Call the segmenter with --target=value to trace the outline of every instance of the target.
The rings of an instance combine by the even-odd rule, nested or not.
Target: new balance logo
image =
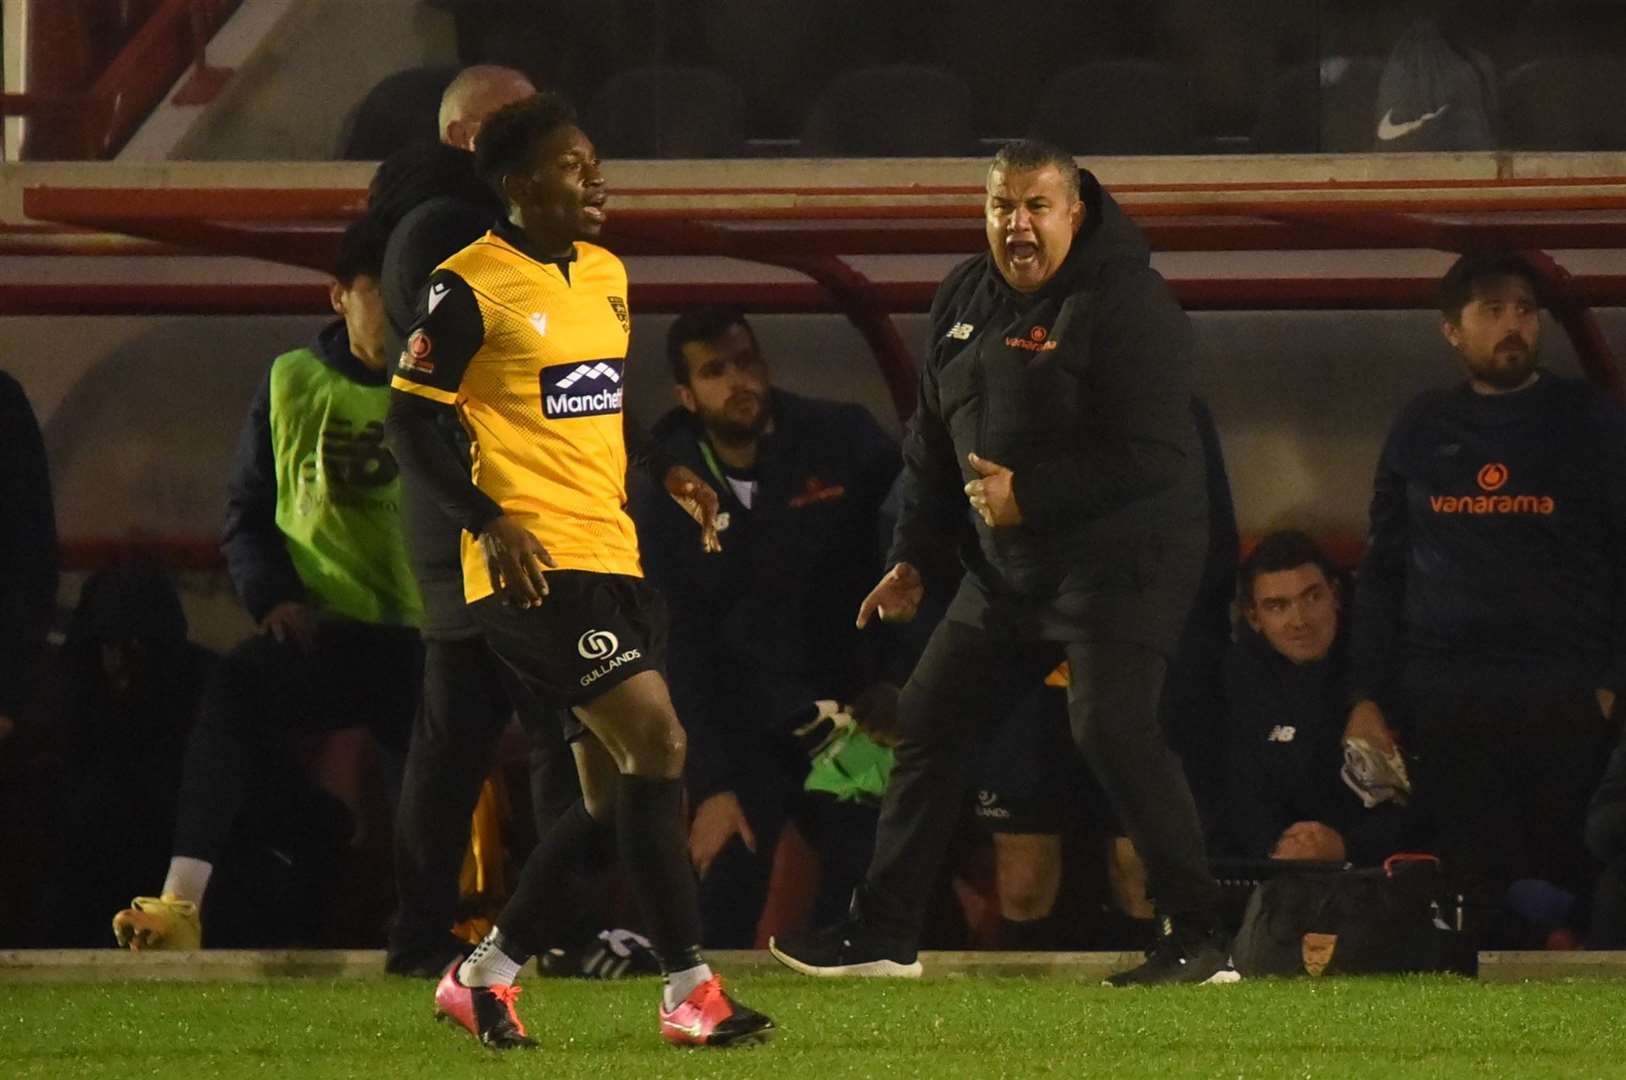
[[[1267,741],[1282,743],[1286,743],[1294,741],[1296,737],[1296,727],[1283,725],[1275,725],[1267,735]]]
[[[962,341],[969,340],[974,331],[974,325],[969,323],[961,322],[951,327],[945,336],[948,338]]]
[[[623,394],[621,385],[624,360],[608,359],[545,367],[540,374],[545,418],[554,419],[574,418],[620,413]]]

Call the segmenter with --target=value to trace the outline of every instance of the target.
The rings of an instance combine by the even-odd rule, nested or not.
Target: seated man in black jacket
[[[1348,698],[1346,641],[1342,630],[1340,574],[1329,558],[1301,531],[1280,531],[1263,537],[1243,564],[1238,577],[1238,599],[1246,625],[1227,659],[1226,671],[1230,724],[1227,815],[1233,850],[1242,857],[1368,863],[1380,861],[1396,848],[1402,814],[1393,800],[1369,808],[1339,776],[1344,755],[1342,741]]]
[[[773,388],[753,330],[738,311],[706,308],[681,316],[668,333],[668,351],[681,407],[662,420],[654,433],[666,456],[706,477],[722,496],[721,555],[705,555],[692,541],[693,521],[667,498],[639,499],[634,507],[648,575],[670,604],[672,629],[669,662],[670,692],[690,737],[686,779],[694,812],[689,848],[699,874],[705,943],[714,947],[752,947],[780,830],[792,819],[821,856],[818,918],[838,917],[867,864],[883,774],[873,778],[867,799],[861,785],[839,792],[804,790],[810,763],[790,734],[815,701],[853,702],[875,679],[875,655],[852,623],[852,613],[878,569],[878,510],[900,465],[896,445],[862,407],[806,398]],[[869,765],[889,770],[890,755],[875,754]]]
[[[1370,544],[1356,590],[1352,645],[1352,708],[1347,731],[1380,746],[1394,740],[1391,724],[1407,729],[1420,805],[1433,826],[1443,866],[1467,897],[1466,926],[1482,939],[1509,884],[1533,877],[1573,891],[1585,889],[1592,867],[1581,840],[1586,807],[1619,729],[1614,698],[1626,681],[1626,416],[1605,394],[1581,381],[1557,376],[1540,367],[1538,277],[1524,260],[1509,254],[1473,254],[1460,258],[1441,281],[1442,332],[1464,363],[1466,382],[1424,393],[1404,410],[1381,451],[1371,508]]]

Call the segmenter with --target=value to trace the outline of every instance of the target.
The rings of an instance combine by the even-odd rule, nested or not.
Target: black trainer
[[[1228,939],[1218,931],[1198,937],[1183,937],[1171,931],[1166,922],[1164,932],[1146,953],[1146,960],[1138,967],[1111,975],[1105,979],[1103,985],[1118,988],[1179,983],[1211,985],[1235,983],[1242,979],[1231,962]]]
[[[825,929],[770,938],[768,951],[785,966],[802,974],[819,977],[919,977],[923,970],[915,947],[875,933],[860,920],[850,918]]]
[[[537,956],[538,973],[546,976],[592,979],[615,979],[630,976],[660,976],[662,969],[648,939],[642,935],[628,929],[610,928],[601,931],[589,942],[566,948],[553,948]]]

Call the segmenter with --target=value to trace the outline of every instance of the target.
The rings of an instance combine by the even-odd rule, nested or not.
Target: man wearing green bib
[[[222,544],[235,590],[261,631],[229,652],[207,690],[187,746],[170,866],[159,897],[140,897],[113,918],[116,938],[133,949],[200,947],[200,908],[215,864],[243,807],[260,804],[298,768],[291,735],[365,725],[384,746],[403,753],[419,687],[421,605],[401,536],[399,468],[382,439],[389,399],[384,312],[378,285],[385,236],[365,218],[345,232],[329,294],[338,319],[323,329],[314,344],[276,357],[251,406],[228,489]]]

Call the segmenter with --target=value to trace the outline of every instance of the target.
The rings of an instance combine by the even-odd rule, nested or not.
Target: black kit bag
[[[1431,855],[1397,854],[1387,859],[1381,868],[1286,875],[1261,883],[1250,898],[1232,948],[1233,963],[1244,976],[1443,972],[1471,973],[1476,956],[1452,925],[1457,905],[1447,901],[1437,858]]]

